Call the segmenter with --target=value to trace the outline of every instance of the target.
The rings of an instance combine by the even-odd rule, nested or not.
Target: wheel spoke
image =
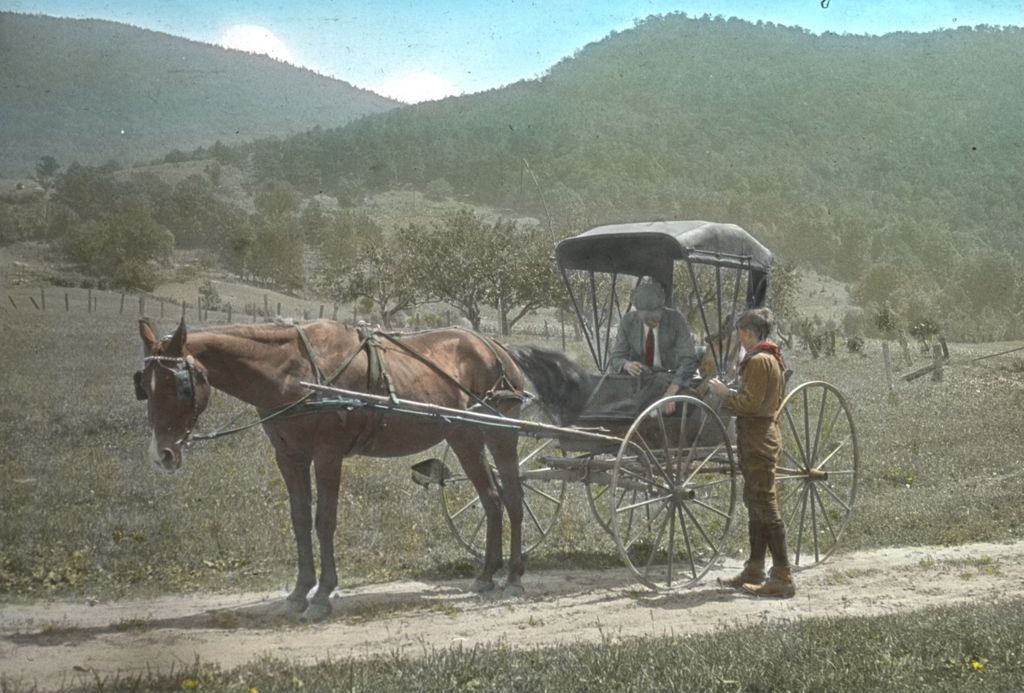
[[[479,500],[475,495],[472,499],[467,502],[460,508],[455,512],[451,514],[451,518],[454,520],[463,514],[464,512],[478,504]]]
[[[664,496],[650,497],[640,502],[618,508],[617,508],[616,512],[623,512],[630,511],[649,506],[654,503],[664,502],[672,497],[669,494]]]
[[[852,442],[852,435],[847,435],[847,437],[840,443],[824,458],[814,467],[817,471],[821,469],[841,450],[849,443]]]
[[[689,484],[697,473],[698,474],[707,464],[712,459],[723,449],[723,444],[719,444],[704,458],[696,468],[691,470],[684,483],[685,484]],[[691,450],[696,449],[693,446]]]
[[[800,512],[796,550],[796,564],[799,565],[799,558],[801,554],[802,543],[804,528],[805,515],[806,509],[807,494],[806,484],[801,484],[800,497]]]
[[[815,562],[820,561],[819,544],[817,518],[817,507],[814,501],[814,488],[813,483],[808,483],[808,497],[811,513],[811,536],[813,541]]]
[[[707,533],[702,524],[694,513],[687,504],[683,504],[683,509],[704,540],[711,549],[713,555],[717,555],[719,550],[714,541]],[[721,512],[716,509],[701,503],[697,502],[695,503],[721,515],[727,519],[729,516]]]
[[[649,550],[650,551],[645,566],[645,574],[649,574],[653,560],[657,552],[657,547],[660,545],[665,532],[665,529],[668,525],[671,515],[667,514],[664,521],[661,523],[655,539],[652,543]]]
[[[529,465],[535,458],[547,449],[553,444],[553,441],[546,441],[536,448],[528,453],[520,460],[519,467],[522,468]]]
[[[812,486],[811,490],[821,510],[821,514],[825,522],[827,528],[832,537],[833,544],[838,542],[838,535],[833,526],[831,520],[828,515],[828,513],[820,494],[815,486]]]
[[[694,557],[694,553],[692,544],[687,526],[683,516],[682,508],[676,506],[675,513],[678,517],[681,530],[683,534],[685,544],[691,572],[691,579],[696,579],[698,575]],[[670,559],[669,583],[671,586],[671,557]],[[674,552],[674,545],[669,548]]]
[[[523,508],[525,513],[530,519],[533,525],[542,535],[545,534],[545,530],[533,510],[532,506],[524,494],[523,501]]]
[[[809,467],[809,461],[800,440],[800,436],[796,428],[796,424],[793,420],[792,413],[788,407],[784,409],[785,416],[791,430],[793,439],[796,444],[801,457],[803,461],[803,468],[805,469]],[[799,460],[794,459],[799,465]]]
[[[828,494],[837,502],[842,506],[844,510],[848,513],[851,511],[851,506],[846,504],[829,484],[822,486]]]
[[[522,482],[523,491],[528,490],[544,498],[553,503],[560,503],[560,499],[550,494],[544,490],[531,483]],[[524,492],[524,500],[526,496]]]
[[[816,428],[813,443],[813,445],[809,445],[810,451],[810,455],[811,465],[817,459],[818,447],[821,437],[822,428],[824,417],[826,403],[829,390],[823,389],[820,403],[816,419]]]
[[[731,515],[703,501],[696,499],[691,499],[690,503],[697,505],[707,510],[720,516],[724,519],[729,519]]]

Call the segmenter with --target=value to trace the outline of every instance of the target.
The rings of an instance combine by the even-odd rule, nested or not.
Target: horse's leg
[[[522,524],[524,516],[523,495],[518,462],[518,434],[514,431],[501,431],[493,433],[488,436],[487,444],[500,474],[502,491],[501,498],[508,514],[510,525],[510,541],[508,570],[505,587],[505,592],[518,595],[524,593],[521,581],[525,568],[522,552]]]
[[[292,611],[304,612],[308,606],[307,594],[316,583],[311,535],[312,525],[311,496],[310,459],[300,454],[277,450],[276,455],[277,464],[288,491],[293,529],[297,550],[298,575],[295,588],[287,598],[287,602]]]
[[[337,512],[342,464],[342,455],[334,448],[319,451],[314,454],[314,465],[317,489],[317,497],[315,523],[321,558],[321,573],[317,589],[302,617],[303,621],[312,622],[318,621],[329,615],[331,611],[330,596],[338,584],[338,578],[334,550],[334,540],[337,523]]]
[[[448,442],[459,460],[464,471],[476,490],[486,517],[486,535],[484,565],[470,589],[475,592],[486,592],[494,589],[493,577],[501,565],[501,556],[502,552],[501,539],[502,508],[498,490],[494,484],[482,454],[484,443],[482,433],[470,430],[459,433],[448,438]]]

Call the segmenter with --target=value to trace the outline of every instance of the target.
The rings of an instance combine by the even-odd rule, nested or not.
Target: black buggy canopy
[[[679,260],[690,260],[714,265],[747,268],[762,276],[768,273],[773,262],[773,253],[745,230],[734,224],[694,220],[641,222],[599,226],[562,241],[556,246],[555,253],[559,268],[652,277],[667,287],[671,286],[674,263]]]

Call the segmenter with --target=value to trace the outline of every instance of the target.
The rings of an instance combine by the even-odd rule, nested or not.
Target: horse
[[[139,320],[145,367],[134,374],[136,396],[146,401],[151,437],[147,458],[163,471],[174,472],[183,466],[185,448],[215,388],[256,407],[262,417],[259,422],[274,448],[276,462],[288,492],[299,567],[295,586],[285,602],[307,622],[319,621],[331,614],[330,596],[338,584],[334,547],[342,462],[346,456],[392,457],[410,455],[447,441],[478,494],[487,521],[484,563],[470,588],[477,593],[495,589],[494,576],[502,564],[502,504],[510,522],[509,566],[504,591],[521,595],[524,570],[521,541],[523,499],[516,458],[518,433],[514,428],[473,425],[370,407],[315,406],[319,397],[303,381],[461,409],[475,408],[515,418],[525,395],[526,378],[532,382],[542,405],[564,426],[577,417],[589,396],[586,374],[564,354],[536,347],[512,347],[459,327],[397,335],[323,319],[299,325],[275,324],[220,326],[189,332],[183,319],[171,336],[159,337],[153,323],[145,318]],[[311,532],[314,527],[312,482],[316,485],[315,527],[320,551],[320,580],[315,573]],[[484,445],[490,450],[501,479],[497,486],[482,456]]]

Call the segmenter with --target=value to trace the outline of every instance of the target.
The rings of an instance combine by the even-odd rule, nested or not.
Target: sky
[[[393,0],[4,0],[0,0],[0,10],[65,17],[106,19],[204,42],[268,55],[409,103],[482,91],[541,76],[548,68],[587,45],[652,15],[683,12],[690,16],[717,15],[802,27],[814,33],[882,34],[894,31],[918,32],[978,24],[1024,26],[1024,0]]]

